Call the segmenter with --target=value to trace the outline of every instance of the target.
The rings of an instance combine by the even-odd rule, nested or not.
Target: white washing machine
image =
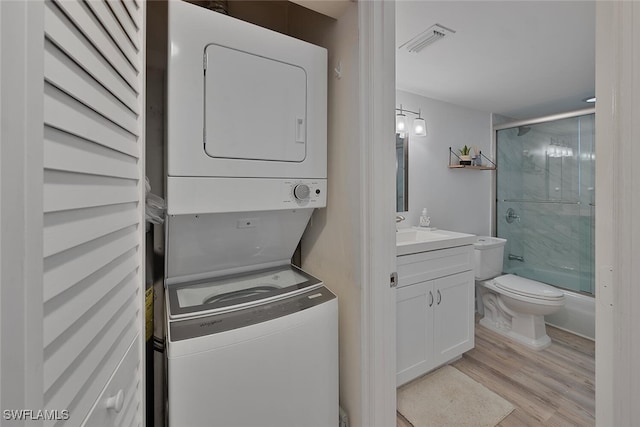
[[[338,425],[338,349],[337,298],[321,282],[297,268],[288,265],[259,271],[172,286],[167,289],[167,319],[168,421],[170,426],[193,427],[217,426],[224,427],[325,427]]]

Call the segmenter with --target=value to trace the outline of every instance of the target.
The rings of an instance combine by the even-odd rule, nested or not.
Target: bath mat
[[[485,427],[494,427],[514,410],[514,406],[509,402],[458,370],[447,365],[400,388],[397,395],[397,409],[415,427],[440,427],[444,426]]]

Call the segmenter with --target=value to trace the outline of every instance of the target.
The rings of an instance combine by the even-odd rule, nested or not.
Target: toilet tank
[[[474,272],[476,280],[484,280],[496,277],[502,274],[504,247],[506,243],[506,239],[490,237],[479,236],[474,244],[475,262],[475,267]]]

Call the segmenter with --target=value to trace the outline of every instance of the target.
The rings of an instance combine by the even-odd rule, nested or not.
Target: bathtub
[[[557,312],[551,315],[545,316],[545,322],[548,324],[586,338],[595,340],[595,298],[593,297],[562,289],[565,293],[566,303],[564,307]]]

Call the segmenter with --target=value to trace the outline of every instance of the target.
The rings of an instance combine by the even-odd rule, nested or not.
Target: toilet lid
[[[535,281],[510,274],[507,274],[494,279],[495,286],[505,291],[524,296],[546,300],[558,300],[564,298],[564,293],[557,288]]]

